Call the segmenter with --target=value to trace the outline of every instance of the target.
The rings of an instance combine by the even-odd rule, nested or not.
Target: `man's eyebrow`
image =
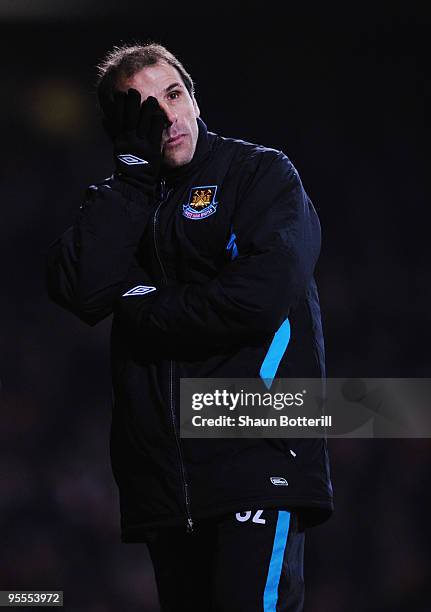
[[[177,82],[174,83],[170,85],[166,88],[165,89],[165,93],[167,93],[171,90],[178,87],[181,87],[181,83]]]

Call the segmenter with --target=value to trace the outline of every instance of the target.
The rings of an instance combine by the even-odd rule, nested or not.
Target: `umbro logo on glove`
[[[127,291],[123,296],[143,295],[145,294],[156,290],[156,288],[152,286],[145,286],[139,285]]]
[[[120,154],[122,155],[117,155],[117,158],[124,163],[128,165],[148,164],[149,162],[143,159],[131,154]]]

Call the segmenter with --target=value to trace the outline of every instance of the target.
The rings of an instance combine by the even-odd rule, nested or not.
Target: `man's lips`
[[[166,141],[164,146],[171,146],[179,144],[184,138],[185,136],[185,134],[180,134],[170,138]]]

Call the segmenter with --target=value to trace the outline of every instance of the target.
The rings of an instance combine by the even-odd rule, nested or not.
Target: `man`
[[[153,562],[162,610],[237,612],[302,611],[304,530],[327,519],[332,510],[332,496],[325,440],[318,439],[288,440],[248,439],[181,439],[179,433],[179,386],[181,378],[242,377],[324,377],[324,352],[318,296],[313,273],[320,249],[320,228],[317,216],[292,163],[282,152],[210,133],[201,118],[191,78],[181,63],[161,45],[116,47],[101,65],[98,89],[106,129],[114,146],[115,171],[111,178],[90,187],[73,227],[51,245],[48,257],[48,287],[51,298],[92,326],[113,312],[111,346],[114,401],[110,444],[113,473],[119,488],[123,542],[147,542]]]

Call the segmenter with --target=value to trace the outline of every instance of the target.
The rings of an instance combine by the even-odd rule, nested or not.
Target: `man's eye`
[[[169,99],[177,99],[180,95],[180,91],[173,91],[169,93]]]

